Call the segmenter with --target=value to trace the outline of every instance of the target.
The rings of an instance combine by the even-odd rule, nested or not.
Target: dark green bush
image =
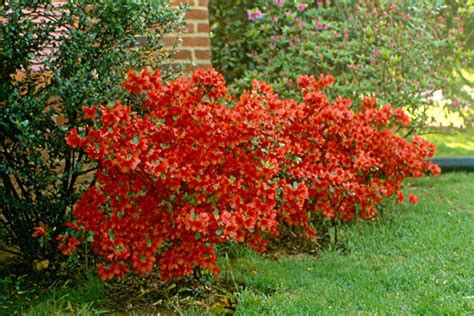
[[[161,70],[165,77],[173,72],[169,58],[172,50],[164,49],[162,39],[165,34],[178,34],[183,25],[184,7],[174,8],[165,0],[82,0],[70,1],[59,6],[45,0],[39,1],[19,0],[0,5],[0,106],[1,110],[0,121],[0,207],[2,228],[10,242],[19,246],[24,257],[29,260],[40,258],[53,258],[57,253],[56,236],[64,231],[65,220],[70,220],[71,209],[82,190],[90,185],[94,178],[91,174],[97,166],[88,162],[82,152],[73,150],[65,144],[64,137],[69,128],[76,127],[80,130],[87,126],[90,122],[82,116],[82,106],[94,106],[120,98],[127,98],[121,84],[128,69],[139,69],[146,66]],[[44,222],[49,235],[47,239],[36,240],[32,238],[33,229]]]

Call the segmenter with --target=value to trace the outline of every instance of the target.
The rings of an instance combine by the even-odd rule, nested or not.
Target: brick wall
[[[209,67],[211,64],[210,60],[211,56],[209,32],[208,0],[173,0],[174,4],[189,3],[189,10],[186,15],[185,18],[187,25],[186,29],[182,37],[182,41],[178,53],[174,56],[175,60],[180,61],[193,62],[198,67]],[[168,44],[173,44],[176,39],[174,38],[167,38]]]
[[[174,58],[177,62],[193,62],[198,67],[206,68],[211,65],[210,59],[211,55],[209,33],[208,4],[208,0],[172,0],[172,4],[189,3],[189,10],[185,17],[187,24],[186,30],[182,36],[182,41]],[[176,41],[176,37],[171,36],[164,39],[167,45],[173,45]],[[57,3],[68,1],[66,0],[52,0]]]

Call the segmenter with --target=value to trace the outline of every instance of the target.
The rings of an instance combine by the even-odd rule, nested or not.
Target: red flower
[[[397,195],[397,203],[399,203],[399,204],[403,202],[404,200],[404,194],[401,192],[400,191]]]
[[[418,198],[416,195],[409,195],[408,200],[410,203],[414,205],[418,204],[419,199]]]
[[[34,232],[32,233],[32,237],[34,238],[38,238],[42,236],[47,237],[48,235],[48,225],[46,225],[42,222],[40,222],[38,227],[35,227],[33,228]]]
[[[66,256],[70,256],[76,253],[76,247],[80,244],[80,240],[77,237],[73,236],[58,235],[56,238],[60,243],[59,246],[59,250],[61,250],[62,254]]]
[[[94,107],[90,107],[84,106],[82,107],[84,114],[84,118],[89,119],[95,119],[97,114],[96,108]]]
[[[81,147],[83,144],[83,139],[78,135],[77,130],[75,127],[71,129],[69,133],[65,138],[66,143],[71,147],[74,148]]]
[[[411,124],[410,120],[406,113],[402,110],[404,109],[397,108],[396,110],[395,108],[395,115],[397,119],[402,125],[402,126],[407,127]]]

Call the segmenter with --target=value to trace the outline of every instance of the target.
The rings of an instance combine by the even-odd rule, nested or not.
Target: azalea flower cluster
[[[93,234],[93,249],[102,260],[98,267],[102,279],[125,276],[129,272],[143,274],[158,270],[161,280],[178,279],[200,269],[218,273],[216,245],[228,243],[243,243],[258,251],[264,251],[268,240],[278,236],[282,224],[302,228],[310,238],[316,234],[313,225],[316,218],[347,221],[358,217],[366,219],[375,215],[377,205],[384,199],[396,195],[402,201],[401,184],[406,177],[421,177],[426,171],[437,175],[439,168],[424,159],[434,154],[434,146],[418,137],[409,141],[397,135],[391,127],[410,125],[408,117],[400,110],[395,110],[387,105],[378,110],[374,99],[365,100],[360,112],[352,112],[350,100],[339,98],[332,104],[321,90],[334,82],[331,77],[300,77],[299,82],[305,101],[281,100],[267,84],[254,81],[252,89],[237,98],[230,96],[222,76],[214,70],[197,70],[191,77],[183,77],[165,84],[161,81],[160,73],[144,71],[139,75],[130,73],[124,87],[142,100],[141,108],[134,112],[130,106],[118,102],[114,105],[85,108],[85,115],[93,122],[87,131],[71,130],[66,140],[71,147],[80,148],[100,166],[95,184],[81,197],[74,209],[75,225]]]

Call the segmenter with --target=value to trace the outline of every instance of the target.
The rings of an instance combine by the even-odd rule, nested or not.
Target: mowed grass
[[[0,315],[30,315],[39,316],[62,315],[95,315],[102,314],[107,312],[105,308],[101,307],[105,299],[104,294],[104,285],[97,276],[90,273],[88,273],[80,278],[61,286],[52,287],[47,290],[41,287],[37,287],[29,282],[20,282],[18,279],[15,287],[6,287],[4,284],[4,289],[9,289],[9,295],[14,297],[9,297],[6,303],[0,310]]]
[[[437,146],[436,156],[441,157],[469,156],[474,156],[474,127],[463,129],[455,129],[447,131],[438,131],[434,130],[435,132],[429,134],[423,135],[423,137],[438,145]]]
[[[364,313],[415,314],[464,314],[474,312],[474,174],[452,173],[433,179],[427,178],[411,182],[407,192],[418,194],[421,202],[416,206],[404,204],[391,206],[384,215],[371,222],[360,222],[344,228],[339,238],[345,245],[345,251],[329,249],[320,254],[319,259],[283,259],[276,262],[248,253],[235,260],[224,260],[225,274],[249,285],[240,295],[237,315],[347,314]]]

